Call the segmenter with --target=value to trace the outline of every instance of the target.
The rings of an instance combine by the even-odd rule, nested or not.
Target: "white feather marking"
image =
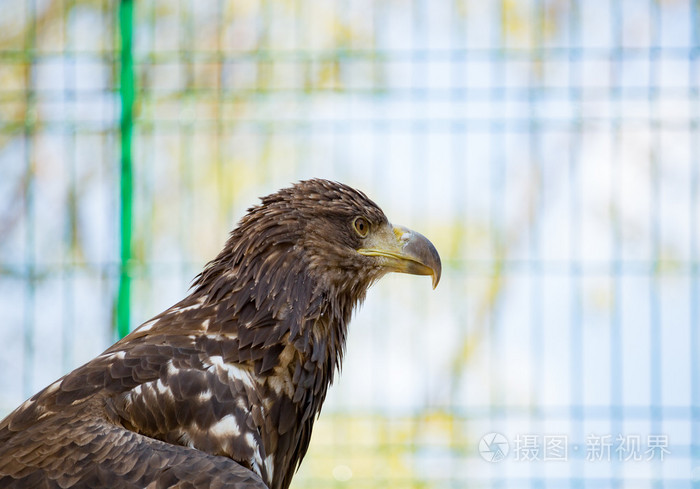
[[[198,396],[198,400],[201,402],[208,402],[212,397],[212,392],[208,390],[207,391],[201,392]]]
[[[155,384],[155,387],[158,393],[162,395],[166,395],[172,397],[172,393],[169,387],[164,384],[161,379],[158,379]]]
[[[254,455],[251,461],[251,466],[255,472],[262,476],[262,472],[261,470],[263,463],[258,444],[252,432],[245,435],[245,439],[248,445],[252,450]]]
[[[46,392],[47,394],[51,394],[57,391],[62,381],[63,380],[58,380],[53,383],[46,388]]]
[[[214,424],[208,429],[210,435],[222,438],[231,438],[240,436],[240,428],[236,420],[234,415],[228,414]]]
[[[224,364],[223,357],[218,355],[214,355],[216,356],[211,356],[210,355],[209,360],[212,365],[222,366],[223,368]]]
[[[228,376],[231,379],[237,380],[244,383],[247,387],[253,387],[254,384],[249,371],[235,364],[231,364],[224,362],[223,357],[217,355],[209,357],[209,362],[218,369],[223,370]]]
[[[98,358],[101,358],[105,360],[109,360],[122,359],[126,356],[124,351],[116,351],[118,352],[113,352],[101,354]]]
[[[242,382],[247,386],[252,388],[254,384],[251,378],[250,372],[246,369],[230,364],[225,364],[223,368],[225,369],[231,379],[232,378],[238,380]]]
[[[28,399],[22,403],[17,409],[17,412],[20,412],[25,410],[29,408],[35,401],[31,399]]]
[[[229,332],[227,333],[205,334],[204,336],[209,339],[216,340],[216,341],[227,340],[232,340],[237,339],[238,336],[236,332]]]
[[[179,370],[175,367],[174,366],[171,360],[170,359],[167,363],[167,372],[168,376],[173,376],[177,375],[178,371]]]
[[[139,332],[145,332],[150,330],[158,321],[157,319],[153,319],[144,323],[135,329],[134,332],[138,331]]]
[[[178,440],[182,445],[192,448],[194,448],[194,443],[190,437],[188,433],[184,431],[180,433]]]
[[[182,307],[177,307],[171,308],[169,312],[176,313],[183,312],[189,310],[195,309],[200,307],[204,299],[200,298],[193,304],[188,306]]]
[[[267,383],[274,391],[278,395],[283,393],[288,396],[292,398],[295,388],[291,381],[290,377],[287,375],[283,375],[281,376],[271,376],[266,379]]]
[[[265,460],[264,464],[268,474],[268,479],[271,480],[274,478],[274,456],[271,454],[265,458]]]

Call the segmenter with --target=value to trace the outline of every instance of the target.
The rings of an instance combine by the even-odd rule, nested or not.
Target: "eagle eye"
[[[365,238],[369,231],[370,225],[366,218],[362,217],[357,217],[353,222],[353,226],[355,231],[360,237]]]

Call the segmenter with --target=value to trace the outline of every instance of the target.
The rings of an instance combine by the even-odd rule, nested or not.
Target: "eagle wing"
[[[231,407],[227,402],[239,397],[237,384],[226,385],[217,379],[216,369],[208,368],[195,347],[158,344],[158,340],[144,337],[144,341],[134,341],[124,350],[115,347],[51,385],[27,401],[0,424],[0,488],[84,487],[89,488],[229,487],[238,488],[267,488],[261,478],[242,457],[243,465],[230,457],[234,450],[229,451],[212,446],[200,447],[200,443],[235,442],[230,432],[219,430],[220,438],[207,436],[223,419],[228,427],[233,426],[222,413]],[[241,409],[243,421],[251,413]]]
[[[188,488],[204,487],[267,488],[259,476],[229,458],[211,455],[196,449],[165,443],[125,429],[104,420],[81,413],[77,417],[60,415],[49,423],[37,423],[0,448],[0,487],[5,488],[121,488],[163,488],[167,487]],[[2,437],[10,427],[3,426]]]

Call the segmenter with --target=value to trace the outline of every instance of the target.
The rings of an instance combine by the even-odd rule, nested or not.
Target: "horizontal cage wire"
[[[303,178],[324,177],[364,190],[396,222],[422,231],[440,250],[444,268],[441,284],[432,294],[424,280],[390,276],[374,286],[352,320],[343,370],[332,387],[293,487],[414,488],[692,488],[700,482],[700,289],[698,280],[700,5],[693,0],[514,0],[390,1],[350,0],[151,1],[32,0],[0,3],[0,309],[4,317],[0,332],[0,419],[41,388],[102,352],[118,337],[183,298],[195,274],[220,250],[229,231],[257,198]]]

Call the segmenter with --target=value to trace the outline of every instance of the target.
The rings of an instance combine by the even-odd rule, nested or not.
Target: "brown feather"
[[[252,487],[287,488],[309,445],[313,424],[343,356],[347,327],[353,309],[363,298],[368,287],[385,272],[355,251],[361,243],[348,224],[359,214],[378,226],[388,222],[381,210],[363,194],[339,183],[311,179],[263,198],[261,205],[251,208],[231,235],[222,251],[195,280],[191,295],[151,320],[94,359],[40,392],[0,422],[0,487]]]

